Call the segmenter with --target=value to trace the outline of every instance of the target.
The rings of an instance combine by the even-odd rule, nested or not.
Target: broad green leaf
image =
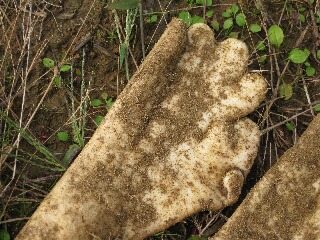
[[[0,240],[10,240],[10,236],[8,232],[4,229],[1,229],[0,232]]]
[[[62,132],[58,132],[57,135],[57,136],[60,141],[65,141],[63,142],[68,141],[69,137],[68,133],[64,131],[60,131]]]
[[[296,48],[292,50],[289,54],[288,59],[292,61],[294,63],[302,63],[306,61],[310,53],[310,52],[308,53],[307,51],[303,51],[299,49]]]
[[[239,8],[237,4],[235,3],[234,3],[231,8],[232,11],[235,15],[239,10]]]
[[[231,33],[227,36],[230,38],[233,38],[238,39],[239,35],[240,32],[229,32]]]
[[[131,9],[134,8],[138,7],[139,1],[140,0],[118,0],[120,1],[115,1],[112,3],[108,3],[107,6],[112,9],[123,10]]]
[[[293,93],[292,86],[289,84],[284,83],[280,85],[280,96],[284,98],[284,100],[288,100],[292,97]]]
[[[103,120],[105,118],[103,116],[99,115],[97,117],[96,115],[95,122],[97,126],[99,126]]]
[[[202,17],[198,16],[194,16],[192,19],[192,24],[199,23],[204,23],[204,19]]]
[[[191,25],[192,21],[192,20],[191,16],[189,12],[180,12],[178,16],[178,18],[182,19],[186,24],[187,28],[188,27]]]
[[[282,43],[284,39],[284,36],[283,31],[279,26],[275,25],[274,25],[270,27],[268,31],[268,35],[270,43],[278,48],[279,48]]]
[[[315,68],[314,68],[310,66],[309,65],[306,69],[306,75],[309,76],[314,76],[316,71]]]
[[[103,105],[103,102],[101,100],[97,99],[93,99],[91,102],[91,106],[96,107]]]
[[[61,66],[60,71],[61,72],[66,72],[70,70],[71,68],[71,66],[66,64],[65,64]]]
[[[226,18],[230,18],[232,15],[232,10],[228,8],[227,10],[226,8],[226,11],[222,13],[222,16]]]
[[[243,27],[245,24],[245,15],[242,13],[238,14],[237,14],[236,18],[236,22],[238,26]]]
[[[314,108],[315,111],[320,112],[320,103],[318,106],[317,104]]]
[[[301,8],[299,8],[298,10],[299,12],[303,12],[307,9],[303,7]]]
[[[210,10],[206,12],[206,17],[210,17],[213,16],[214,13],[213,10]]]
[[[220,30],[220,26],[217,20],[213,20],[212,22],[211,20],[211,26],[212,26],[214,30],[218,32]]]
[[[68,167],[73,159],[74,159],[77,154],[81,151],[81,147],[80,146],[76,144],[71,144],[73,145],[70,145],[68,150],[64,156],[63,159],[63,163],[65,167]]]
[[[263,41],[258,41],[255,47],[257,48],[255,49],[262,51],[266,49],[266,47]]]
[[[54,60],[53,60],[49,58],[43,58],[43,61],[42,62],[45,67],[50,68],[52,68],[56,65],[55,64]]]
[[[304,64],[306,67],[310,67],[311,66],[309,62],[305,62]]]
[[[303,23],[305,23],[306,20],[304,15],[300,14],[299,15],[300,21]]]
[[[109,98],[106,102],[106,109],[109,111],[113,104],[114,103],[112,98]]]
[[[308,0],[308,1],[310,5],[314,3],[314,0]]]
[[[212,0],[207,0],[206,2],[206,6],[209,6],[207,7],[212,6]],[[196,0],[196,3],[202,5],[204,5],[204,0]]]
[[[233,25],[233,20],[234,19],[230,18],[226,20],[225,21],[223,25],[223,29],[226,29],[224,30],[231,28]]]
[[[260,25],[255,23],[256,24],[251,24],[249,30],[250,28],[250,31],[254,32],[254,33],[262,31],[261,30],[261,26]]]
[[[285,124],[288,130],[290,131],[294,131],[295,127],[292,123],[287,123]]]

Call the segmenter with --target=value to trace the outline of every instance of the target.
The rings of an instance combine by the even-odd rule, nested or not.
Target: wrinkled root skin
[[[320,240],[320,115],[318,115],[310,124],[305,132],[300,138],[297,144],[287,151],[254,187],[232,216],[217,234],[210,240],[259,240],[266,239],[270,240],[287,239],[316,240]]]
[[[255,158],[259,143],[259,130],[256,124],[244,117],[258,106],[265,96],[266,88],[265,80],[258,74],[247,74],[248,49],[243,42],[233,39],[217,43],[210,28],[204,24],[195,24],[187,30],[182,21],[174,18],[161,38],[117,100],[87,145],[36,211],[17,238],[18,240],[53,239],[142,239],[166,228],[197,212],[204,210],[218,210],[237,201],[245,178]]]

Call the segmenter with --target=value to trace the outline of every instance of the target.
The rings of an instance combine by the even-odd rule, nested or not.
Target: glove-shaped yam
[[[234,203],[240,193],[244,179],[248,172],[256,155],[259,142],[259,131],[256,124],[244,117],[255,109],[265,96],[266,88],[265,81],[260,75],[247,73],[248,49],[244,43],[235,39],[229,39],[217,44],[210,28],[204,24],[196,24],[187,29],[182,21],[174,19],[115,103],[84,149],[36,211],[19,235],[17,239],[111,239],[141,239],[162,230],[179,221],[201,210],[217,210]]]

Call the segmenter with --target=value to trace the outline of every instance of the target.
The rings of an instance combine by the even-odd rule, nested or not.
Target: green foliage
[[[228,36],[229,38],[233,38],[238,39],[239,37],[240,32],[230,32]]]
[[[212,20],[211,22],[211,26],[212,26],[214,30],[218,32],[220,30],[220,26],[217,20]]]
[[[152,16],[148,18],[147,17],[145,21],[148,23],[153,23],[157,22],[158,18],[158,16],[156,15],[152,15]]]
[[[289,131],[294,131],[295,127],[292,123],[286,123],[285,125]]]
[[[69,136],[67,132],[63,131],[61,131],[57,133],[57,136],[59,140],[65,142],[69,140]]]
[[[70,70],[71,68],[71,66],[66,64],[62,65],[60,68],[60,72],[66,72]]]
[[[279,48],[282,43],[284,39],[284,36],[283,31],[279,26],[275,25],[274,25],[270,27],[268,31],[268,36],[270,43],[278,48]]]
[[[204,19],[202,17],[198,16],[194,16],[193,18],[192,16],[192,24],[199,23],[204,23]]]
[[[81,147],[77,144],[73,144],[71,145],[70,145],[68,150],[64,156],[63,160],[62,161],[65,167],[67,168],[70,164],[70,163],[81,150]]]
[[[98,127],[100,125],[104,118],[102,115],[99,115],[95,117],[95,123]]]
[[[256,47],[256,49],[261,51],[266,50],[266,47],[263,41],[258,41],[255,47]]]
[[[316,71],[315,68],[312,67],[309,62],[305,62],[304,64],[306,67],[306,75],[310,77],[310,76],[314,76]]]
[[[207,7],[212,6],[212,0],[207,0],[206,2],[206,6],[209,6]],[[204,5],[204,0],[196,0],[196,3],[202,5]]]
[[[93,99],[91,102],[91,106],[96,107],[103,105],[103,102],[101,100],[97,99]]]
[[[284,100],[288,100],[292,97],[293,93],[293,90],[291,85],[290,84],[282,83],[280,86],[280,96],[284,98]]]
[[[233,25],[233,20],[234,19],[230,18],[226,20],[225,21],[223,25],[223,29],[228,30],[226,29],[230,29]]]
[[[316,58],[320,60],[320,50],[317,50],[316,56],[318,57]]]
[[[137,8],[139,3],[139,0],[117,0],[119,1],[115,1],[112,3],[108,3],[107,6],[112,9],[122,10],[126,10],[130,9]]]
[[[206,12],[206,17],[212,17],[214,13],[213,10],[210,10]]]
[[[301,50],[297,48],[296,48],[292,50],[291,51],[289,54],[288,59],[292,61],[294,63],[302,63],[306,61],[310,54],[310,51],[306,49],[302,50]]]
[[[251,32],[256,33],[261,31],[261,26],[259,24],[255,23],[256,24],[251,24],[249,28]]]
[[[52,68],[56,65],[55,64],[54,60],[53,60],[49,58],[43,58],[42,62],[44,66],[44,67],[48,68]]]
[[[187,27],[188,27],[192,24],[192,20],[191,16],[189,12],[180,12],[178,16],[178,18],[179,18],[185,22]]]
[[[237,13],[239,10],[239,8],[237,4],[235,3],[234,3],[231,8],[231,9],[233,13],[233,14],[237,14]]]
[[[245,24],[246,23],[245,16],[243,13],[239,13],[241,14],[237,14],[236,17],[236,22],[238,26],[243,27]]]
[[[320,103],[318,106],[317,104],[314,108],[314,109],[316,112],[320,112]]]
[[[8,232],[4,229],[1,229],[0,232],[0,240],[10,240],[10,236]]]
[[[258,62],[261,63],[265,63],[266,59],[267,59],[267,55],[261,55],[263,56],[259,57]]]
[[[229,8],[225,10],[226,11],[222,13],[222,16],[226,18],[228,18],[232,17],[232,10]]]
[[[62,87],[62,80],[60,76],[56,76],[54,80],[55,85],[59,88]]]

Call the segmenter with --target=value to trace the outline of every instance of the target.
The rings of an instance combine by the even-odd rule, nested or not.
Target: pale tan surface
[[[278,239],[291,240],[316,240],[320,239],[320,115],[318,115],[309,126],[296,145],[287,151],[254,187],[236,211],[218,233],[211,240],[274,240]]]
[[[31,218],[17,239],[93,239],[141,239],[162,230],[196,212],[207,209],[217,210],[235,202],[241,190],[243,181],[249,170],[256,155],[259,143],[259,130],[255,123],[243,117],[254,110],[264,98],[266,87],[264,79],[256,74],[247,74],[248,49],[244,43],[233,38],[220,43],[215,42],[211,29],[202,23],[194,25],[187,31],[182,21],[175,19],[169,25],[166,31],[115,103],[103,122],[84,149]]]

